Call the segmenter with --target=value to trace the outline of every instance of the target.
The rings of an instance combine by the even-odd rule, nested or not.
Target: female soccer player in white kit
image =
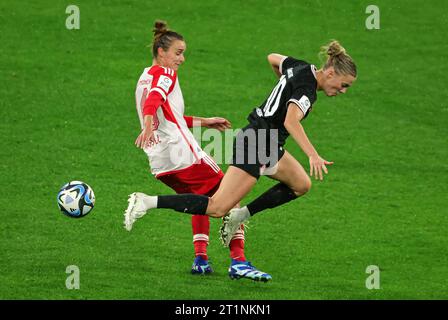
[[[167,29],[166,22],[156,21],[154,30],[153,51],[153,63],[152,67],[145,68],[137,84],[136,93],[136,104],[142,130],[142,134],[138,137],[136,143],[140,143],[141,138],[148,135],[147,130],[151,130],[149,142],[144,148],[149,159],[151,170],[155,177],[170,187],[179,194],[191,193],[201,195],[212,196],[218,188],[224,175],[218,165],[200,147],[189,129],[193,126],[200,126],[217,129],[222,131],[230,127],[230,122],[223,118],[204,118],[185,116],[184,111],[185,107],[177,73],[179,66],[185,61],[184,54],[186,47],[184,39],[180,34]],[[259,271],[246,260],[244,254],[244,230],[242,225],[232,239],[230,244],[231,266],[228,271],[231,278],[238,278],[245,277],[254,280],[268,281],[271,277],[267,274]],[[192,274],[203,274],[213,272],[208,262],[207,247],[209,240],[209,217],[205,215],[192,215],[193,241],[196,255],[192,268]],[[125,228],[130,231],[134,222],[138,217],[130,213],[140,201],[141,193],[132,193],[129,198],[129,206],[125,213]]]

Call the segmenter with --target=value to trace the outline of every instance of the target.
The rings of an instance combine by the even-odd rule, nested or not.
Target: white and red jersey
[[[189,129],[184,118],[184,102],[176,71],[168,68],[155,65],[144,70],[138,81],[135,94],[137,111],[142,129],[144,128],[143,117],[143,108],[149,93],[155,91],[161,95],[163,99],[163,104],[157,110],[153,117],[153,126],[155,142],[143,149],[148,155],[151,171],[156,177],[161,175],[168,174],[187,168],[198,162],[203,158],[210,159],[202,150]]]

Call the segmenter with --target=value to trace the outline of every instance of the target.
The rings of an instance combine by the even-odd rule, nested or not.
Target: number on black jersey
[[[279,82],[273,90],[266,102],[265,106],[263,109],[263,116],[266,117],[272,116],[276,111],[278,109],[281,95],[283,90],[284,90],[287,80],[285,75],[282,75],[279,81]]]

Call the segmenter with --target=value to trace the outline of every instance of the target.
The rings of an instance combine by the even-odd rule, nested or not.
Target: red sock
[[[235,260],[244,262],[246,259],[244,253],[244,243],[245,239],[244,232],[244,226],[242,225],[235,234],[232,238],[232,239],[229,245],[230,249],[230,257]]]
[[[193,240],[194,248],[196,256],[201,256],[204,260],[208,260],[207,251],[207,246],[209,242],[209,215],[192,215],[192,220]]]

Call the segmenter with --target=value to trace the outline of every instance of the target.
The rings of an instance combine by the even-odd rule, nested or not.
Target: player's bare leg
[[[224,222],[221,227],[220,234],[221,241],[224,246],[228,246],[230,240],[238,229],[240,224],[248,220],[254,214],[266,208],[272,208],[294,199],[308,192],[311,187],[311,181],[304,169],[297,160],[286,151],[278,163],[275,172],[266,176],[283,183],[273,187],[264,194],[243,208],[235,208],[230,211],[229,215],[224,218]],[[269,198],[267,202],[265,198]]]
[[[223,217],[228,213],[230,209],[234,208],[245,195],[247,195],[256,183],[257,179],[241,169],[230,165],[221,183],[219,188],[213,196],[209,200],[206,212],[209,216],[216,217]]]

